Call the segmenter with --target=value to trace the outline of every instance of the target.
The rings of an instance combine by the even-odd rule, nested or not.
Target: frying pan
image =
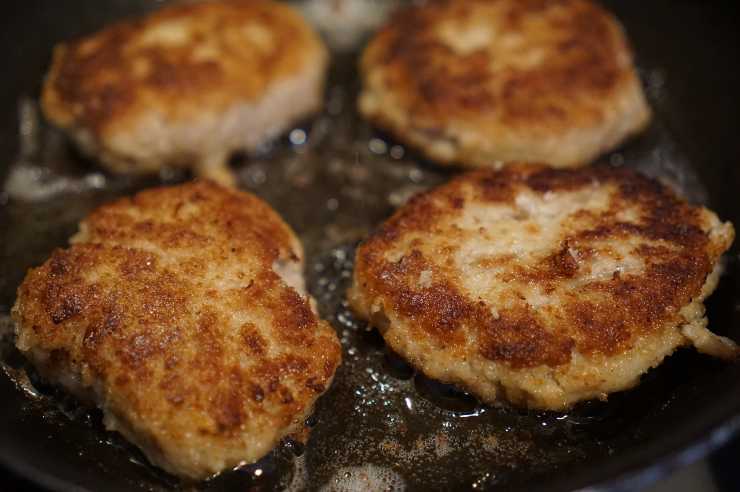
[[[355,244],[412,193],[447,180],[453,171],[440,170],[361,121],[354,111],[356,52],[337,52],[331,70],[325,113],[296,128],[308,135],[306,143],[294,144],[286,137],[250,156],[233,159],[242,186],[265,198],[294,226],[306,246],[308,284],[323,313],[342,338],[345,360],[330,391],[321,399],[311,420],[312,435],[306,446],[288,440],[261,461],[200,484],[186,484],[148,465],[141,454],[117,435],[102,429],[100,413],[81,408],[57,391],[35,380],[35,390],[18,382],[24,362],[6,341],[0,352],[7,375],[0,376],[0,464],[44,488],[59,490],[159,490],[175,488],[218,490],[318,489],[324,485],[345,486],[362,483],[377,487],[404,486],[411,490],[447,489],[546,490],[633,490],[680,464],[693,461],[727,440],[740,426],[740,364],[725,363],[682,349],[644,376],[641,386],[601,402],[584,402],[566,414],[484,407],[467,395],[421,377],[385,348],[380,336],[352,317],[343,301]],[[7,331],[16,288],[28,267],[39,264],[75,231],[78,220],[99,204],[154,184],[187,180],[187,176],[169,172],[158,178],[138,179],[102,175],[92,163],[78,155],[57,131],[43,124],[36,102],[53,43],[96,30],[111,20],[159,6],[156,2],[140,0],[23,1],[6,5],[0,35],[5,70],[0,82],[0,168],[5,186],[0,208],[3,237],[0,264],[0,329]],[[695,202],[706,203],[724,218],[740,225],[739,173],[740,141],[736,135],[739,39],[734,3],[654,0],[605,2],[626,26],[656,119],[649,131],[602,159],[602,165],[630,165],[665,181]],[[727,254],[726,272],[707,306],[712,330],[740,341],[740,263],[737,245]]]

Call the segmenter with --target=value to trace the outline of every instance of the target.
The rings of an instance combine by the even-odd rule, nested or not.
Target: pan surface
[[[343,341],[344,359],[331,390],[318,402],[308,445],[286,442],[258,463],[198,484],[185,484],[147,464],[142,455],[117,435],[103,430],[99,412],[82,409],[60,393],[34,380],[34,388],[18,383],[24,363],[6,340],[0,352],[8,377],[0,374],[0,463],[44,487],[59,490],[159,490],[179,488],[202,490],[292,490],[351,487],[428,489],[567,490],[588,487],[628,490],[649,480],[668,467],[693,459],[727,439],[740,424],[740,365],[716,361],[690,350],[681,350],[646,375],[637,389],[613,395],[608,402],[586,402],[566,414],[484,407],[466,395],[419,376],[386,349],[380,336],[352,317],[343,299],[349,281],[355,244],[411,195],[448,179],[452,171],[440,170],[360,121],[355,111],[357,51],[336,49],[323,113],[253,156],[234,159],[241,185],[268,200],[298,232],[306,248],[308,286]],[[158,2],[139,0],[79,0],[63,2],[30,0],[10,6],[0,31],[5,71],[0,83],[0,170],[4,184],[0,205],[0,230],[4,231],[0,261],[0,333],[10,330],[8,313],[26,269],[41,263],[75,231],[77,222],[98,204],[149,186],[188,179],[186,175],[165,172],[159,179],[130,179],[101,174],[93,163],[81,158],[58,132],[42,123],[37,106],[39,87],[53,43],[93,31],[113,19],[159,6]],[[695,202],[708,204],[724,219],[740,225],[739,171],[740,146],[735,130],[740,82],[735,65],[740,45],[733,4],[658,0],[650,2],[607,2],[627,28],[656,118],[648,132],[602,159],[602,164],[631,166],[662,179]],[[726,272],[707,306],[711,329],[740,341],[740,262],[737,245],[727,254]],[[368,1],[374,10],[387,4]]]

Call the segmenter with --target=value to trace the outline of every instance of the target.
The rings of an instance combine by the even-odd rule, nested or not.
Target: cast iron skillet
[[[146,464],[143,456],[116,435],[102,430],[99,413],[83,409],[36,380],[37,394],[31,394],[16,382],[24,363],[5,343],[1,354],[9,377],[0,374],[0,463],[46,488],[58,490],[265,489],[317,489],[326,484],[342,486],[365,482],[376,488],[404,485],[410,489],[493,488],[504,490],[634,489],[674,466],[696,459],[728,438],[740,425],[740,365],[719,362],[690,350],[679,351],[656,370],[648,372],[639,388],[613,396],[608,403],[586,402],[567,414],[529,412],[482,406],[468,396],[418,376],[384,348],[381,338],[352,317],[343,303],[355,244],[410,194],[448,179],[450,172],[437,169],[368,127],[354,112],[356,53],[335,53],[325,113],[297,129],[308,134],[307,143],[295,145],[285,138],[252,157],[235,159],[242,186],[266,198],[296,229],[307,247],[309,287],[342,339],[345,359],[332,388],[318,403],[308,446],[287,441],[262,461],[201,484],[184,484]],[[159,179],[126,179],[98,174],[93,164],[77,155],[60,135],[40,122],[35,102],[53,43],[95,30],[114,18],[156,7],[156,2],[141,0],[80,0],[63,2],[29,0],[6,7],[0,35],[5,70],[0,80],[0,151],[3,180],[31,181],[31,194],[3,193],[0,213],[3,236],[0,269],[0,327],[8,328],[7,314],[27,267],[39,264],[75,230],[77,221],[98,204],[159,182],[174,182],[188,178],[172,172]],[[708,204],[723,218],[740,225],[738,142],[736,134],[738,37],[732,4],[655,0],[607,3],[623,22],[633,43],[657,120],[645,134],[604,158],[602,165],[630,165],[669,182],[692,200]],[[740,264],[736,246],[727,256],[727,271],[707,307],[712,329],[740,341]]]

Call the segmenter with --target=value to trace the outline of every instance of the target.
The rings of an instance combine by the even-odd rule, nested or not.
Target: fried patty
[[[165,166],[192,167],[199,174],[229,183],[233,180],[226,167],[227,158],[235,151],[251,150],[321,106],[328,55],[320,39],[300,15],[287,5],[267,0],[214,0],[166,7],[146,17],[122,21],[84,38],[57,46],[42,92],[42,108],[50,121],[68,132],[84,152],[99,159],[110,170],[121,173],[151,173]]]
[[[610,14],[588,0],[433,0],[400,12],[371,40],[361,60],[363,88],[359,98],[359,109],[367,118],[439,163],[478,167],[496,167],[507,161],[546,162],[557,168],[584,165],[646,126],[651,116],[633,65],[631,52],[620,25]]]
[[[660,183],[625,168],[597,167],[574,170],[557,170],[541,166],[512,165],[500,171],[480,170],[462,176],[438,188],[411,199],[359,247],[349,301],[356,313],[379,329],[389,346],[428,376],[463,387],[490,404],[503,399],[520,406],[559,410],[585,399],[606,398],[606,394],[635,386],[644,372],[656,366],[679,346],[694,345],[701,352],[729,358],[738,354],[735,343],[708,331],[703,302],[717,285],[720,257],[734,239],[734,227],[705,208],[690,205]]]
[[[155,189],[100,207],[83,221],[69,248],[56,250],[42,266],[30,270],[20,288],[12,314],[16,324],[17,346],[47,379],[68,389],[83,400],[94,402],[103,410],[105,427],[118,431],[142,449],[151,462],[174,474],[198,479],[264,456],[287,434],[300,431],[317,398],[329,387],[341,357],[340,345],[332,328],[319,318],[303,288],[301,245],[287,224],[267,204],[250,194],[231,190],[207,181]]]

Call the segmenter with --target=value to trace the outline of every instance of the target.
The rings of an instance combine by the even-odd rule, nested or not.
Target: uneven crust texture
[[[541,166],[512,165],[500,171],[475,171],[412,199],[359,247],[349,300],[354,310],[380,330],[389,346],[431,377],[461,386],[489,402],[504,399],[521,406],[561,410],[582,399],[605,398],[608,393],[635,386],[641,374],[658,364],[679,346],[693,344],[701,351],[722,357],[734,357],[738,351],[733,341],[709,333],[702,303],[717,284],[719,258],[735,237],[733,227],[705,208],[689,205],[659,183],[625,168],[599,167],[560,171]]]
[[[632,62],[630,50],[620,25],[609,13],[587,0],[433,0],[400,12],[371,41],[361,59],[363,87],[358,108],[369,119],[442,164],[454,163],[472,167],[494,167],[509,161],[545,162],[557,168],[584,165],[648,124],[650,113]]]
[[[218,0],[183,4],[164,8],[146,17],[119,22],[87,37],[57,46],[42,92],[42,106],[46,116],[54,123],[69,132],[85,152],[100,158],[112,171],[138,173],[155,171],[163,165],[191,166],[201,173],[228,181],[223,165],[230,153],[237,150],[249,150],[288,127],[293,122],[320,107],[328,55],[319,37],[297,13],[284,4],[265,0]]]
[[[229,190],[207,181],[156,189],[100,207],[83,222],[69,249],[56,250],[44,265],[30,270],[20,288],[12,314],[16,324],[17,345],[46,377],[83,398],[93,400],[103,409],[106,426],[118,431],[141,448],[153,463],[177,475],[200,479],[243,462],[254,462],[268,452],[288,433],[300,431],[316,399],[328,388],[342,356],[334,330],[317,316],[303,290],[302,248],[291,230],[271,208],[253,195]]]

